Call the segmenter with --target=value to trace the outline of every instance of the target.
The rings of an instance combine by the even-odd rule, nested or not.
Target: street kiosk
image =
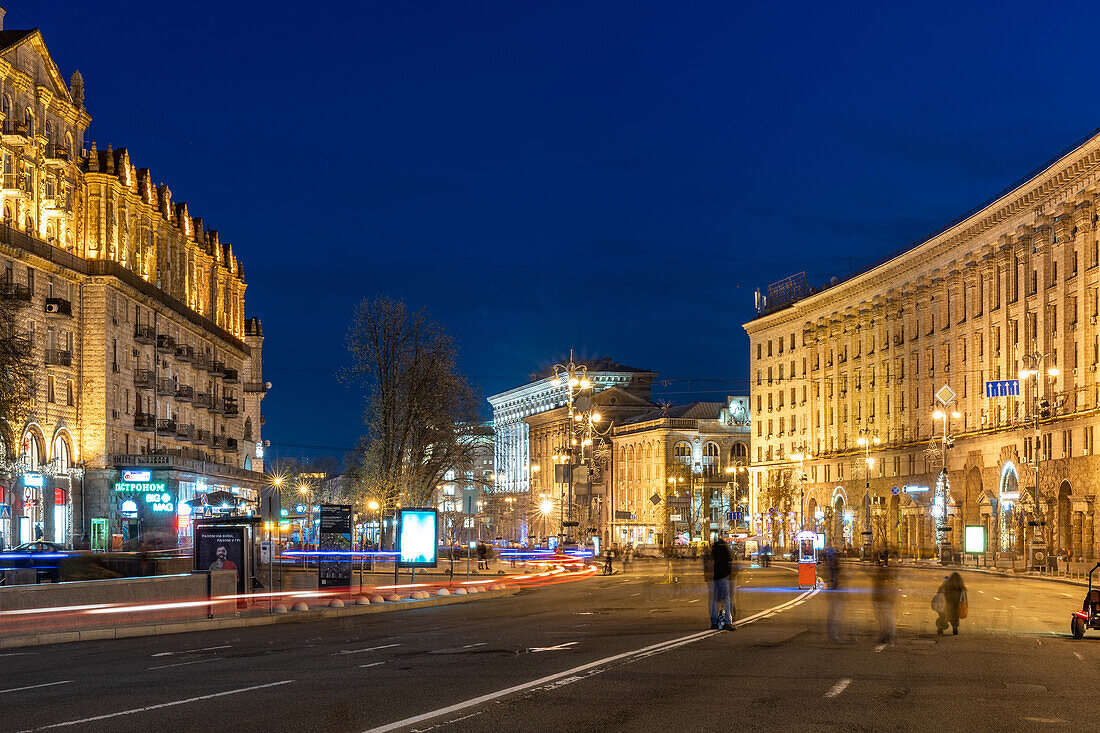
[[[815,532],[807,530],[802,530],[795,535],[795,540],[798,553],[798,571],[797,576],[799,588],[811,588],[817,585],[817,552],[815,546],[817,536]]]

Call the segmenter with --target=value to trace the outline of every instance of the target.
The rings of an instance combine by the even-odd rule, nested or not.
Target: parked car
[[[37,583],[47,580],[54,582],[60,582],[60,567],[62,560],[70,556],[67,550],[63,545],[45,541],[36,541],[22,544],[11,549],[0,552],[0,571],[17,570],[34,568]]]

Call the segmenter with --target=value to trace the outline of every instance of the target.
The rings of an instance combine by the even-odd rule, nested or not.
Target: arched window
[[[690,466],[692,457],[692,449],[690,444],[684,441],[682,441],[675,444],[674,449],[674,454],[675,460],[679,463]]]
[[[253,426],[252,422],[251,417],[246,417],[243,436],[245,441],[253,441]]]
[[[27,134],[31,136],[35,135],[35,122],[33,112],[29,107],[25,108],[24,121],[27,128]]]
[[[2,110],[5,120],[11,119],[11,115],[12,101],[10,95],[5,94],[2,101]]]
[[[23,440],[23,449],[22,454],[27,468],[31,470],[36,470],[41,466],[43,457],[43,446],[37,434],[32,430],[28,430],[24,433]]]
[[[647,480],[652,478],[652,447],[648,442],[645,446],[644,453],[645,477]]]
[[[75,160],[75,154],[73,137],[71,133],[67,132],[66,135],[66,141],[68,152],[70,156],[69,160]]]
[[[630,446],[627,451],[627,481],[633,481],[636,477],[636,473],[635,450],[633,446]]]
[[[53,461],[57,471],[63,474],[68,474],[72,464],[71,453],[68,442],[62,434],[58,434],[54,439],[53,452]]]
[[[46,120],[45,125],[45,134],[47,138],[48,142],[52,144],[54,140],[54,126],[52,120]]]
[[[745,443],[740,442],[736,442],[731,445],[730,453],[731,459],[735,459],[747,460],[748,454],[748,449]]]
[[[718,445],[713,442],[708,442],[703,446],[702,467],[702,473],[704,477],[712,478],[717,477],[719,469],[720,459],[720,450]]]

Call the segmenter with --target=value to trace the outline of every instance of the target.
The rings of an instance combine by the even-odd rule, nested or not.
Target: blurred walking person
[[[936,622],[938,635],[942,635],[950,625],[953,635],[958,635],[958,631],[960,620],[968,615],[968,600],[965,585],[959,573],[954,571],[939,587],[933,601],[933,608],[939,613]],[[942,595],[942,602],[937,598]]]
[[[872,586],[872,599],[879,630],[878,644],[895,644],[895,607],[897,592],[897,588],[893,575],[894,570],[885,563],[876,569]]]
[[[846,632],[843,579],[838,553],[833,546],[828,546],[825,551],[828,578],[826,588],[828,599],[827,634],[829,639],[835,643],[844,644],[850,643]]]
[[[732,588],[734,564],[728,544],[719,536],[714,542],[711,549],[712,575],[712,590],[710,607],[711,623],[711,629],[736,630],[732,623],[735,617],[735,611],[732,599]]]

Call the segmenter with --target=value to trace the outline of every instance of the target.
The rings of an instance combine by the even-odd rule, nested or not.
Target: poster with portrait
[[[436,567],[438,546],[438,512],[434,509],[400,509],[398,513],[398,546],[400,567]]]
[[[194,530],[194,570],[235,570],[237,575],[237,592],[243,594],[245,590],[245,581],[248,574],[245,554],[247,526],[206,526],[197,523]]]
[[[352,563],[350,553],[352,549],[352,507],[348,505],[326,505],[320,505],[319,518],[319,536],[318,549],[320,554],[318,563],[319,587],[350,587],[352,576]]]

